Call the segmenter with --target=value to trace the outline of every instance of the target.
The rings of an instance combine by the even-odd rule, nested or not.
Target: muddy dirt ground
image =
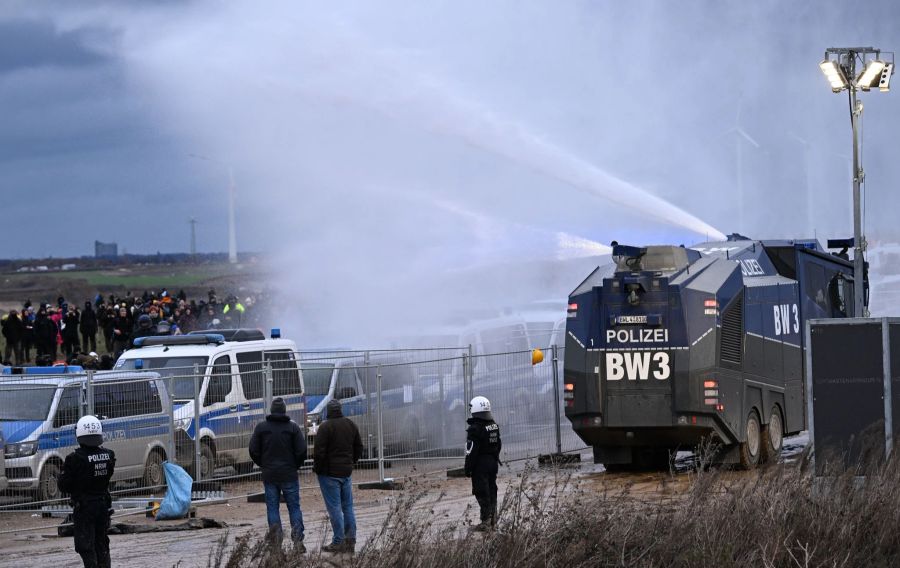
[[[118,566],[158,568],[172,566],[205,567],[211,550],[221,537],[227,534],[230,541],[250,531],[261,534],[266,530],[265,503],[248,502],[247,494],[261,491],[260,481],[226,482],[227,503],[198,507],[196,516],[226,523],[228,528],[118,535],[110,536],[113,563]],[[503,465],[498,482],[501,502],[504,492],[520,483],[524,474],[530,482],[551,481],[556,476],[565,476],[582,489],[619,494],[643,502],[676,499],[689,488],[692,478],[689,455],[679,454],[675,473],[606,473],[600,465],[592,464],[590,453],[583,453],[582,462],[556,470],[537,467],[533,459]],[[404,487],[400,490],[353,490],[358,528],[358,548],[378,530],[403,492],[414,492],[423,494],[414,506],[419,512],[427,514],[437,526],[477,521],[477,507],[471,493],[470,481],[464,478],[448,478],[445,472],[432,470],[431,474],[419,474],[403,479]],[[56,525],[62,522],[59,518],[44,518],[34,513],[1,513],[0,518],[0,566],[52,566],[57,568],[82,566],[74,551],[72,538],[57,537]],[[313,551],[330,542],[331,533],[322,499],[312,474],[304,472],[301,476],[301,502],[306,530],[306,546]],[[175,525],[184,521],[156,521],[141,514],[116,518],[113,522],[151,526]],[[806,437],[785,440],[783,458],[789,462],[806,445]],[[288,526],[286,509],[282,506],[283,523]],[[365,472],[360,472],[359,478],[372,478]],[[745,473],[733,472],[737,481]]]
[[[250,503],[243,495],[262,489],[259,482],[228,483],[226,492],[233,499],[228,503],[197,508],[197,516],[227,523],[228,529],[204,529],[174,532],[116,535],[110,536],[112,556],[115,565],[132,567],[205,566],[210,552],[217,540],[227,533],[230,540],[251,530],[259,534],[266,530],[265,503]],[[468,479],[429,475],[406,480],[401,491],[354,490],[354,497],[358,528],[358,548],[379,528],[402,491],[424,492],[416,507],[433,515],[437,524],[455,523],[462,519],[477,523],[477,510]],[[82,566],[74,551],[72,539],[57,536],[55,527],[62,520],[26,513],[5,513],[0,516],[0,566],[52,566],[57,568]],[[607,474],[584,455],[582,464],[567,468],[564,473],[596,490],[621,490],[648,498],[676,494],[688,486],[688,475],[648,474]],[[310,475],[304,474],[301,501],[306,529],[306,546],[314,550],[330,541],[330,530],[321,496]],[[499,483],[501,500],[508,487],[516,485],[528,465],[523,461],[503,466]],[[156,521],[140,515],[115,518],[114,522],[142,525],[174,525],[184,521]],[[539,469],[529,474],[534,481],[554,474],[550,469]],[[282,505],[283,521],[287,527],[287,514]]]

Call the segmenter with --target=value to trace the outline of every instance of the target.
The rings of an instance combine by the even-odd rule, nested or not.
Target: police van
[[[543,423],[553,417],[553,407],[547,402],[553,400],[552,374],[547,366],[536,367],[532,363],[532,349],[547,350],[558,338],[559,314],[531,313],[523,316],[505,317],[482,321],[469,327],[463,334],[462,343],[472,346],[472,395],[481,395],[490,399],[496,409],[492,414],[505,424],[526,424]]]
[[[6,474],[10,488],[16,491],[32,491],[40,501],[62,498],[57,482],[65,457],[77,447],[75,428],[78,419],[89,412],[88,399],[93,394],[93,412],[103,422],[105,446],[115,451],[117,460],[113,481],[138,480],[146,486],[160,486],[165,482],[161,465],[166,458],[170,429],[168,393],[164,382],[156,373],[127,373],[108,371],[94,374],[89,388],[86,375],[34,375],[27,377],[5,377],[0,380],[0,425],[5,441],[4,451]],[[44,372],[52,372],[51,368],[44,367]]]
[[[307,416],[307,430],[310,455],[314,452],[315,436],[321,422],[327,418],[326,407],[330,400],[341,401],[343,415],[351,419],[358,427],[364,448],[364,457],[377,458],[378,437],[378,373],[381,373],[383,441],[386,455],[397,457],[408,457],[431,446],[439,434],[441,427],[434,409],[425,395],[427,385],[419,374],[420,366],[406,356],[398,354],[373,353],[368,360],[362,357],[336,357],[330,360],[322,353],[317,353],[315,359],[301,362],[308,390],[307,397],[309,412]]]
[[[269,411],[265,406],[265,368],[270,365],[273,381],[272,396],[284,398],[290,418],[301,425],[305,424],[306,414],[304,385],[295,342],[280,338],[280,330],[272,330],[272,337],[267,339],[262,331],[252,329],[232,329],[198,332],[177,336],[155,336],[137,339],[135,348],[125,351],[114,365],[117,370],[150,370],[158,373],[171,383],[171,395],[174,402],[176,457],[179,464],[186,464],[193,474],[195,459],[195,442],[199,425],[200,447],[200,477],[208,480],[217,466],[233,466],[238,473],[247,473],[254,468],[248,449],[253,430]],[[195,416],[195,388],[199,393],[200,420]]]

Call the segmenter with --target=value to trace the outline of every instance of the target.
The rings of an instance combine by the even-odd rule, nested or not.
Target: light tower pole
[[[861,209],[861,184],[864,183],[865,175],[860,163],[858,125],[864,107],[857,99],[858,90],[868,91],[876,87],[883,92],[887,92],[894,66],[892,52],[890,63],[881,59],[882,51],[871,47],[855,47],[851,48],[828,48],[825,53],[825,59],[820,63],[820,67],[828,80],[834,93],[839,93],[846,89],[849,94],[853,150],[852,180],[854,235],[854,316],[867,318],[869,314],[865,299],[865,267],[864,256],[866,249],[866,242],[863,233]],[[864,64],[864,70],[857,76],[857,62]]]

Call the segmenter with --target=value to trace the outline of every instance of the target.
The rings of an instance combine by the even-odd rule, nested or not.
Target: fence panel
[[[93,412],[103,421],[105,445],[117,453],[114,493],[133,495],[159,495],[165,492],[161,461],[172,459],[200,480],[250,484],[231,486],[235,492],[258,490],[259,471],[250,460],[248,446],[254,427],[268,415],[273,397],[284,398],[290,417],[306,429],[312,458],[317,430],[325,416],[325,404],[330,397],[342,402],[343,413],[358,425],[364,445],[364,460],[353,476],[357,482],[456,468],[462,464],[469,399],[479,394],[490,398],[503,435],[505,461],[583,448],[562,413],[561,385],[563,350],[548,348],[545,362],[532,367],[530,350],[476,355],[478,349],[456,348],[322,352],[247,353],[186,361],[146,360],[144,368],[95,373],[23,375],[0,378],[0,418],[6,443],[2,467],[9,485],[0,495],[0,512],[67,502],[55,483],[65,456],[76,448],[75,424],[80,416]],[[304,487],[316,487],[315,477],[305,472],[300,479]],[[306,393],[301,394],[297,360],[302,370]],[[379,444],[379,409],[382,418]]]

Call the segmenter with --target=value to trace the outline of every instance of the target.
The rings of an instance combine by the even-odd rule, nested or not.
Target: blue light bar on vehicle
[[[209,334],[170,336],[148,336],[135,339],[133,343],[135,348],[163,345],[169,346],[180,345],[194,345],[221,344],[225,342],[224,336],[220,334],[213,334]]]
[[[75,365],[59,366],[44,366],[40,367],[36,366],[10,366],[4,367],[0,370],[0,374],[7,375],[52,375],[78,373],[84,372],[83,367]]]

